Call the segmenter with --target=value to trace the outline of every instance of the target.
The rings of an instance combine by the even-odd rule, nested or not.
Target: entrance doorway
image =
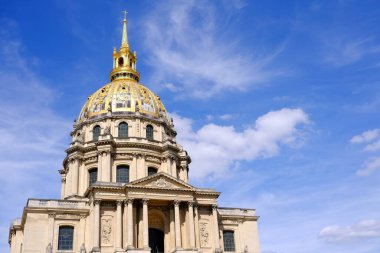
[[[149,228],[149,246],[151,249],[151,253],[164,253],[164,234],[161,230],[154,228]]]

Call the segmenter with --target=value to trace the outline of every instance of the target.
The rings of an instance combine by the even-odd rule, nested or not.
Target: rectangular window
[[[117,182],[128,183],[129,181],[129,166],[127,165],[121,165],[117,167],[117,173],[116,180]]]
[[[148,176],[149,176],[153,175],[157,173],[157,169],[153,167],[148,167]]]
[[[97,170],[96,168],[94,169],[89,170],[89,184],[90,186],[97,181]]]
[[[59,226],[58,245],[58,250],[73,250],[73,236],[74,228],[71,226],[61,226],[60,228]]]
[[[235,250],[234,233],[233,231],[223,231],[224,250],[225,251],[234,252]]]

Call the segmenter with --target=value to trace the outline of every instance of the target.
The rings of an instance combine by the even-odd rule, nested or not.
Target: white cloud
[[[359,61],[364,57],[371,54],[380,54],[380,46],[375,44],[371,38],[366,38],[354,40],[350,37],[335,35],[333,36],[329,36],[325,38],[326,51],[325,54],[325,61],[335,66],[339,67],[355,63]]]
[[[302,132],[300,128],[309,122],[308,115],[301,109],[293,109],[286,108],[269,112],[257,119],[254,125],[247,127],[243,131],[238,131],[232,126],[223,126],[210,123],[205,125],[198,130],[194,130],[192,125],[193,121],[175,114],[173,116],[175,126],[178,132],[178,142],[188,150],[192,160],[190,167],[192,179],[200,179],[206,176],[212,176],[216,177],[221,175],[225,176],[225,172],[229,169],[233,168],[233,163],[242,160],[250,161],[259,158],[264,158],[273,156],[278,154],[281,145],[290,145],[299,142],[302,138]]]
[[[371,151],[371,152],[375,151],[380,150],[380,139],[378,140],[377,141],[367,145],[364,149],[364,151]]]
[[[327,242],[342,242],[355,241],[364,239],[375,238],[380,238],[380,221],[374,220],[364,220],[355,225],[347,226],[340,226],[336,225],[328,226],[322,229],[319,234],[319,237]]]
[[[364,132],[351,138],[350,142],[353,143],[364,143],[369,142],[374,140],[380,136],[380,129],[373,129]]]
[[[271,55],[262,55],[251,51],[251,55],[247,54],[237,40],[233,39],[227,23],[219,23],[216,7],[209,2],[189,1],[171,1],[157,6],[145,19],[145,47],[149,52],[145,53],[148,55],[147,64],[151,65],[155,73],[152,75],[155,83],[170,83],[175,82],[178,89],[173,90],[171,85],[165,87],[174,92],[179,92],[177,96],[192,96],[200,98],[207,98],[215,94],[229,90],[246,90],[279,75],[281,71],[271,69],[270,64],[280,50],[271,50]]]
[[[219,118],[223,120],[228,120],[232,118],[232,115],[230,114],[224,114],[219,117]]]
[[[378,158],[373,158],[366,162],[366,163],[362,169],[357,170],[356,174],[360,176],[367,176],[371,174],[375,171],[380,169],[380,157],[376,157]]]
[[[206,120],[211,121],[215,119],[225,120],[229,120],[233,118],[233,115],[231,114],[214,115],[209,115],[211,114],[207,115],[206,116]]]
[[[374,152],[379,151],[380,149],[380,129],[373,129],[364,132],[351,138],[350,142],[352,143],[359,144],[366,144],[364,148],[363,147],[363,151]],[[360,169],[357,170],[356,173],[359,176],[366,176],[370,175],[376,171],[380,169],[380,156],[376,156],[378,157],[372,157],[368,159],[367,160]]]

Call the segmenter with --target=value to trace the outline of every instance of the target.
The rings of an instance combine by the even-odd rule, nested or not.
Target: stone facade
[[[188,175],[191,159],[185,150],[176,142],[174,126],[158,96],[139,83],[139,74],[136,69],[136,53],[131,53],[127,39],[126,19],[124,19],[123,40],[119,53],[114,50],[114,67],[110,76],[111,82],[90,96],[71,132],[72,140],[61,170],[61,200],[29,199],[20,219],[15,220],[10,227],[9,240],[11,253],[62,252],[166,252],[203,252],[207,253],[224,251],[260,253],[257,224],[258,217],[253,209],[228,208],[218,207],[217,202],[220,193],[212,189],[194,187],[188,183]],[[69,249],[60,249],[59,242],[61,227],[70,227],[73,232]],[[232,237],[233,249],[225,249],[224,231],[229,231]],[[121,180],[118,175],[120,166],[126,168],[128,179]],[[120,134],[120,123],[127,123],[127,136]],[[89,174],[96,169],[94,182]]]

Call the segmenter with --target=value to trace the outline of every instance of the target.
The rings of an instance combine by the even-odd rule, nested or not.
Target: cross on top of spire
[[[124,20],[126,20],[126,17],[128,13],[125,9],[124,11],[121,12],[124,13]]]
[[[123,28],[122,41],[122,45],[120,46],[125,47],[129,47],[128,43],[127,30],[127,21],[126,17],[128,13],[126,10],[122,11],[123,14],[124,12]]]

